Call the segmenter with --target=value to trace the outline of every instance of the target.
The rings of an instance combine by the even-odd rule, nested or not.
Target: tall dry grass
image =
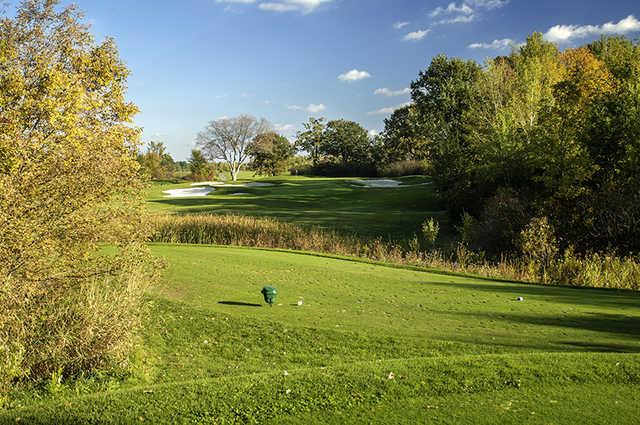
[[[5,274],[0,280],[0,306],[3,310],[0,320],[0,398],[14,381],[41,381],[53,376],[66,377],[105,367],[125,367],[141,319],[144,293],[156,272],[152,262],[146,259],[146,246],[126,246],[118,254],[105,259],[104,263],[105,269],[91,275],[66,276],[58,281],[54,275],[42,280],[31,280],[24,276],[14,277]]]
[[[542,280],[539,274],[540,265],[529,260],[504,258],[496,262],[486,260],[484,256],[470,250],[461,243],[451,255],[438,250],[423,250],[417,237],[405,243],[386,242],[380,239],[364,241],[356,237],[316,228],[305,228],[268,218],[260,218],[232,215],[193,215],[181,216],[173,215],[155,217],[152,240],[156,242],[225,245],[298,250],[357,257],[394,264],[418,266],[459,273],[469,273],[486,277],[540,283],[605,288],[620,288],[640,290],[640,264],[636,259],[597,254],[583,257],[579,257],[569,253],[553,262]]]

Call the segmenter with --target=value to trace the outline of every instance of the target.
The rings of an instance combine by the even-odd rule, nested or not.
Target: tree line
[[[388,152],[398,152],[401,156],[414,155],[428,160],[435,185],[453,217],[461,222],[464,236],[471,245],[496,255],[522,248],[522,232],[553,233],[558,248],[582,251],[613,251],[625,254],[639,251],[640,241],[640,47],[625,37],[608,37],[584,46],[561,51],[538,34],[532,34],[524,45],[507,56],[495,57],[482,66],[474,62],[437,56],[411,85],[413,104],[396,112],[387,120],[382,142]]]

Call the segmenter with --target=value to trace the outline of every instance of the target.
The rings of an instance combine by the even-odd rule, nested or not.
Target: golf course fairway
[[[150,308],[134,362],[137,374],[125,382],[115,380],[92,390],[65,391],[37,399],[25,399],[23,404],[0,414],[0,423],[294,423],[438,423],[583,423],[637,423],[640,406],[640,296],[632,292],[536,286],[394,267],[300,253],[223,247],[153,244],[150,249],[167,264],[161,283],[149,292]],[[259,290],[267,284],[279,291],[273,308],[265,305]]]

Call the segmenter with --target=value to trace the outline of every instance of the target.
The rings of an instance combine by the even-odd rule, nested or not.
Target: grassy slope
[[[428,273],[297,254],[246,249],[155,245],[152,251],[168,260],[164,281],[152,294],[153,305],[140,351],[139,365],[146,379],[107,385],[104,391],[78,397],[70,390],[36,403],[29,399],[22,402],[26,406],[0,414],[0,422],[19,418],[27,422],[44,423],[104,422],[125,423],[144,419],[154,423],[243,422],[340,423],[414,423],[429,420],[446,423],[603,423],[615,415],[616,423],[634,423],[640,411],[640,297],[633,293],[519,285]],[[280,290],[277,307],[260,307],[260,287],[269,282]],[[301,298],[305,298],[303,307],[293,306]]]
[[[176,185],[156,183],[149,191],[148,196],[150,207],[156,211],[182,214],[206,212],[220,214],[228,213],[277,218],[289,223],[307,226],[316,226],[360,235],[368,238],[380,236],[384,238],[401,239],[406,238],[419,231],[420,225],[426,217],[435,216],[441,222],[442,232],[446,239],[451,230],[448,225],[448,219],[434,198],[433,188],[429,185],[411,186],[389,189],[359,188],[350,183],[350,179],[293,177],[293,176],[258,180],[276,183],[274,187],[245,188],[235,187],[219,188],[208,196],[203,198],[168,199],[163,197],[162,191],[169,189],[189,187],[189,183]],[[429,182],[426,177],[408,177],[399,179],[407,184],[415,184]],[[228,195],[237,192],[249,193],[249,196],[234,197]]]

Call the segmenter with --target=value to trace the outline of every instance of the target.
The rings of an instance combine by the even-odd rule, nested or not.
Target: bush
[[[153,266],[144,248],[145,224],[142,212],[140,170],[135,155],[138,149],[139,131],[130,125],[137,108],[124,99],[128,71],[119,58],[112,39],[96,45],[73,7],[58,12],[55,1],[34,0],[22,3],[16,17],[1,19],[0,44],[0,108],[3,122],[0,126],[0,311],[0,393],[18,379],[43,380],[56,373],[63,377],[121,363],[126,359],[139,318],[145,286],[153,280]],[[118,249],[106,250],[101,243],[109,243]]]
[[[521,232],[520,239],[520,248],[525,259],[529,261],[532,273],[543,282],[548,282],[552,274],[552,269],[558,256],[560,250],[553,226],[551,225],[546,217],[532,219],[528,226]]]
[[[307,157],[296,155],[289,160],[289,165],[288,170],[291,175],[303,175],[304,170],[308,169],[312,165],[311,160]]]
[[[212,163],[207,163],[202,166],[196,173],[191,173],[186,176],[186,179],[195,182],[199,182],[215,180],[217,177],[218,173],[217,169],[216,164]]]
[[[0,341],[11,341],[13,360],[20,360],[20,368],[13,367],[9,371],[16,377],[37,380],[46,378],[57,371],[65,377],[100,368],[124,364],[133,342],[134,332],[139,326],[142,297],[154,273],[152,269],[140,264],[140,253],[134,251],[145,248],[128,247],[119,255],[107,261],[110,272],[76,279],[68,278],[58,283],[53,279],[38,285],[34,282],[5,279],[2,287],[10,292],[2,298],[3,315],[0,321]]]
[[[416,175],[426,175],[429,173],[427,161],[407,160],[404,161],[398,161],[379,167],[377,171],[378,175],[382,177],[398,177]]]
[[[478,220],[467,214],[463,218],[464,240],[472,249],[482,250],[494,258],[498,258],[502,253],[513,253],[517,250],[520,233],[529,221],[530,217],[525,203],[514,190],[504,189],[499,189],[495,195],[486,202]]]
[[[314,166],[312,165],[296,170],[299,175],[310,176],[339,177],[377,177],[377,171],[372,164],[342,164],[331,162],[322,162]]]
[[[430,218],[422,224],[422,232],[425,239],[430,248],[434,247],[439,234],[440,227],[438,222],[434,218]]]

